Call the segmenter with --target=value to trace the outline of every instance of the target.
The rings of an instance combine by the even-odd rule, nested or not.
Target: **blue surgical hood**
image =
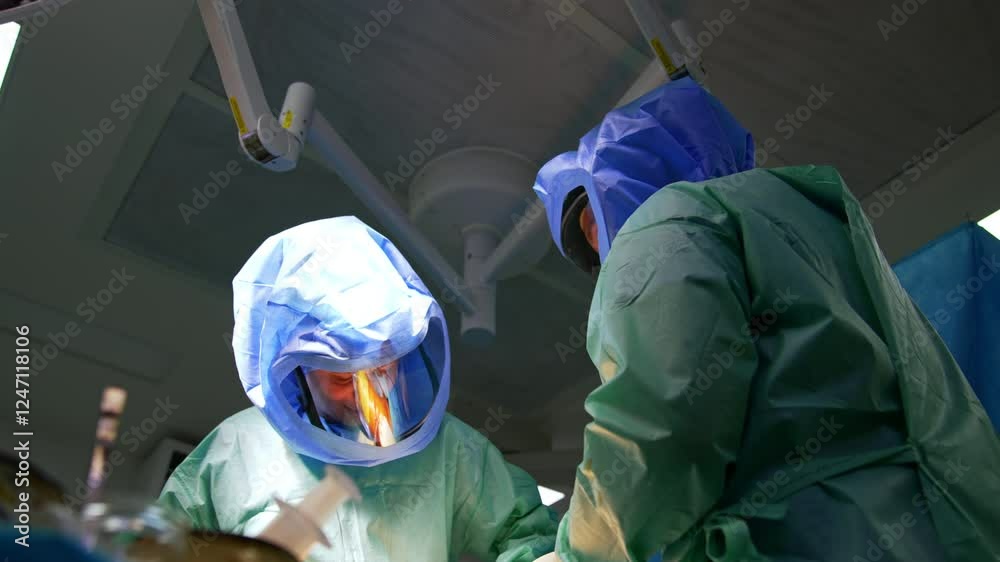
[[[540,169],[534,188],[544,205],[554,241],[564,255],[561,226],[566,198],[581,185],[586,191],[598,225],[600,258],[603,262],[615,236],[627,219],[645,200],[662,187],[680,181],[698,182],[742,172],[754,168],[754,146],[752,137],[716,99],[689,77],[659,87],[631,103],[609,113],[600,124],[581,139],[578,150],[557,156]]]
[[[254,253],[233,280],[235,322],[233,344],[240,380],[249,398],[296,452],[331,464],[373,466],[419,452],[434,439],[445,413],[450,387],[450,354],[444,313],[429,291],[391,241],[352,216],[305,223],[268,238]],[[413,389],[426,397],[426,415],[417,431],[392,446],[378,447],[349,440],[313,425],[304,414],[300,387],[294,375],[300,366],[343,372],[369,368],[417,353],[433,378],[433,389]]]

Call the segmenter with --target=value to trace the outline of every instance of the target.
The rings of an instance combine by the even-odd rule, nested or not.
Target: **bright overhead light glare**
[[[564,498],[566,494],[539,485],[538,488],[542,503],[546,506],[550,506],[558,502]]]
[[[2,85],[15,47],[17,38],[20,30],[20,24],[16,22],[9,22],[4,24],[0,24],[0,85]]]
[[[1000,209],[998,211],[987,217],[978,223],[982,227],[1000,240]]]

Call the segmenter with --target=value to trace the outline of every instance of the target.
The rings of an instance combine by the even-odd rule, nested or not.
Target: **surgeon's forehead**
[[[353,377],[353,373],[347,372],[340,372],[332,371],[321,369],[309,369],[308,372],[310,375],[314,375],[318,376],[338,379],[345,380],[349,379]]]
[[[315,368],[306,369],[309,374],[315,374],[321,376],[325,376],[348,379],[354,376],[354,372],[341,372]],[[373,368],[376,369],[398,365],[399,359],[393,360]],[[362,369],[366,371],[370,369]]]

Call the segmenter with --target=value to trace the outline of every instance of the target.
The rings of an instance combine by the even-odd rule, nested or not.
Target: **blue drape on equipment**
[[[895,265],[894,269],[902,284],[945,341],[988,413],[995,428],[1000,428],[1000,326],[1000,241],[977,224],[967,223],[936,240]]]

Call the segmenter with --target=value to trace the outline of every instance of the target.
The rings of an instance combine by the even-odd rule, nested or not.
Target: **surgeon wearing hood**
[[[556,552],[564,562],[645,560],[662,548],[665,561],[976,561],[1000,559],[1000,444],[982,408],[944,344],[900,286],[876,244],[871,226],[837,170],[826,165],[755,170],[752,137],[714,97],[688,78],[661,87],[610,114],[581,140],[577,151],[557,157],[541,169],[536,184],[558,250],[580,267],[598,276],[589,319],[586,348],[604,383],[587,397],[585,408],[594,420],[585,429],[585,447],[568,513],[560,524]]]
[[[323,527],[333,546],[316,546],[309,560],[334,562],[453,561],[466,552],[486,561],[529,562],[553,550],[556,527],[555,514],[541,503],[534,479],[508,462],[484,436],[445,412],[450,387],[450,360],[447,325],[440,306],[391,242],[352,216],[306,223],[271,237],[262,244],[233,280],[235,325],[233,343],[240,380],[254,406],[225,420],[174,470],[159,501],[182,512],[198,528],[255,536],[278,514],[274,497],[296,504],[323,478],[325,464],[337,465],[356,482],[362,501],[345,503]]]

